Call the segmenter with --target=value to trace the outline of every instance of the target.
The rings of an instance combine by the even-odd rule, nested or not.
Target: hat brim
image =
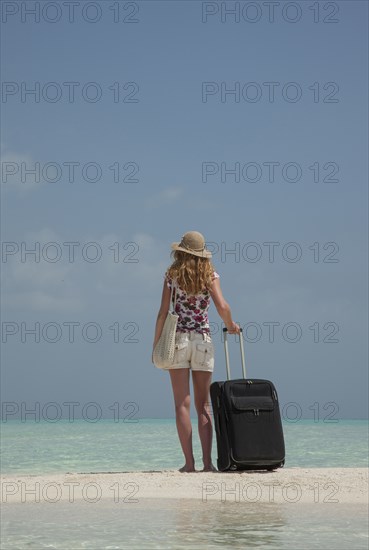
[[[210,251],[206,250],[200,252],[189,250],[179,246],[180,242],[175,242],[171,244],[172,251],[173,250],[177,250],[181,251],[200,257],[206,258],[210,258],[212,257],[212,253]]]

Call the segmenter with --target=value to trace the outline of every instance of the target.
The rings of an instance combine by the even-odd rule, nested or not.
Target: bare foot
[[[178,470],[178,471],[182,473],[186,473],[195,472],[196,471],[194,467],[190,467],[186,465],[184,466]]]
[[[212,471],[216,472],[218,471],[214,465],[212,464],[209,466],[204,467],[201,471],[203,472]]]

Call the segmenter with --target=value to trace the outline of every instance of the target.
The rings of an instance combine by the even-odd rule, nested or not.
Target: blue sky
[[[295,409],[311,419],[314,406],[322,420],[334,409],[338,419],[367,417],[367,304],[368,134],[367,81],[368,3],[360,1],[320,3],[315,23],[310,1],[297,2],[300,20],[290,22],[296,13],[281,1],[271,23],[265,3],[258,2],[259,20],[252,23],[255,8],[240,1],[240,21],[223,13],[224,2],[141,1],[120,3],[120,22],[113,22],[112,2],[95,2],[101,18],[93,24],[93,7],[82,16],[82,1],[70,23],[64,3],[57,14],[43,2],[39,23],[23,11],[36,3],[12,2],[18,13],[3,12],[2,67],[3,94],[1,108],[3,287],[2,305],[3,341],[2,400],[21,404],[57,402],[99,403],[106,417],[111,403],[136,403],[139,417],[171,417],[174,413],[169,375],[151,365],[151,349],[164,272],[170,261],[170,244],[189,230],[201,230],[214,253],[213,262],[220,275],[223,292],[237,321],[246,329],[245,351],[248,377],[273,379],[286,415]],[[212,304],[209,315],[214,327],[216,362],[213,380],[226,379],[220,331],[221,322]],[[231,352],[233,378],[241,376],[236,343]],[[33,255],[22,257],[21,248],[44,250],[37,262]],[[21,333],[39,323],[40,341]],[[230,173],[221,179],[222,167],[231,170],[239,163],[239,181]],[[40,86],[39,100],[20,92]],[[36,167],[40,165],[40,180],[22,171]],[[240,97],[221,94],[221,89],[240,89]],[[69,323],[76,323],[75,341],[70,343]],[[75,98],[70,102],[67,83],[74,82]],[[220,92],[204,96],[205,84]],[[274,262],[268,255],[272,242],[276,244]],[[270,323],[276,323],[274,341],[269,336]],[[89,101],[97,89],[102,95],[97,101]],[[269,176],[271,163],[276,163],[273,181]],[[100,330],[100,339],[93,343],[94,329]],[[72,243],[76,243],[72,260],[68,254]],[[69,166],[76,162],[73,178]],[[273,82],[274,102],[269,97]],[[302,95],[292,102],[296,90]],[[57,89],[61,97],[52,101]],[[114,180],[119,165],[119,182]]]

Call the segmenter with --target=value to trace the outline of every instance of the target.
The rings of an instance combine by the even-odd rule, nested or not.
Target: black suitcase
[[[283,466],[285,462],[285,446],[277,392],[275,386],[271,381],[262,379],[246,379],[242,330],[239,336],[243,376],[243,379],[230,380],[229,360],[227,334],[227,329],[223,328],[227,376],[227,381],[221,382],[213,382],[210,387],[210,393],[212,405],[218,452],[217,465],[219,471],[236,470],[257,470],[261,469],[272,470]]]

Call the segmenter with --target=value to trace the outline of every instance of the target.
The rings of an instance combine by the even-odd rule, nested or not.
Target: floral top
[[[210,333],[209,321],[208,320],[208,311],[210,304],[210,293],[206,288],[203,292],[196,295],[187,295],[187,293],[177,286],[176,289],[176,306],[175,311],[179,316],[177,326],[177,332],[183,332],[194,331],[200,333]],[[168,287],[171,288],[172,279],[166,273],[164,276]],[[213,273],[213,280],[219,278],[219,274],[215,271]]]

